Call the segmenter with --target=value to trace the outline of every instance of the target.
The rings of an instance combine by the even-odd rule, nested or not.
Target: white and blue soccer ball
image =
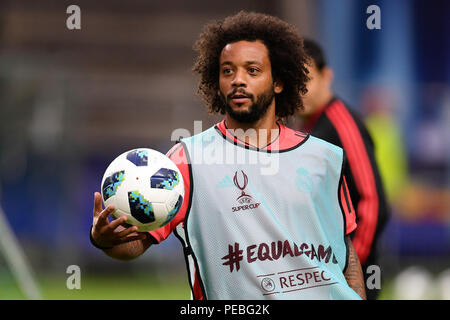
[[[125,215],[128,217],[127,224],[138,226],[138,232],[155,230],[169,223],[179,211],[183,201],[184,193],[184,185],[182,176],[175,163],[163,154],[155,150],[146,148],[140,148],[125,152],[112,161],[104,173],[101,186],[102,197],[105,206],[114,205],[115,210],[112,214],[115,219]]]

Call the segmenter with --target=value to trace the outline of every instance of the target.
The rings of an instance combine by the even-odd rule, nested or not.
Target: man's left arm
[[[347,249],[349,252],[346,270],[344,274],[347,282],[350,287],[364,300],[366,300],[366,294],[363,275],[361,265],[351,240],[349,236],[346,236],[345,238]]]

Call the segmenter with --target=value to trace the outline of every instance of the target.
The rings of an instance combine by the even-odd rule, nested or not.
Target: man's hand
[[[97,246],[107,249],[113,248],[115,246],[133,241],[146,239],[147,237],[146,233],[137,232],[137,226],[131,226],[126,228],[122,225],[127,221],[127,217],[123,216],[111,222],[109,221],[108,216],[116,209],[110,205],[103,210],[102,209],[102,198],[100,193],[95,192],[94,197],[93,224],[91,235],[93,240]]]

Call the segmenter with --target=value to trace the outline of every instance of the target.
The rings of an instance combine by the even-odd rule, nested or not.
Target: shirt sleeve
[[[342,209],[344,215],[345,227],[345,235],[349,235],[351,233],[355,230],[357,226],[356,221],[356,216],[351,199],[349,193],[346,181],[345,176],[343,176],[342,181],[339,188],[339,197],[340,205]]]
[[[355,208],[358,215],[358,227],[353,236],[352,241],[355,249],[362,264],[365,264],[367,259],[370,254],[377,228],[380,205],[380,196],[375,177],[375,160],[371,161],[371,156],[373,148],[369,142],[369,137],[363,134],[363,128],[358,126],[358,124],[351,114],[341,101],[330,106],[326,111],[330,120],[333,124],[339,136],[342,146],[346,153],[348,162],[348,170],[346,174],[347,178],[355,185],[359,200],[355,204]]]
[[[183,223],[185,218],[186,213],[189,206],[190,196],[190,180],[189,167],[185,151],[182,143],[177,143],[168,151],[166,155],[174,162],[180,171],[184,182],[185,192],[182,205],[180,210],[171,222],[164,226],[158,229],[148,232],[154,239],[157,244],[168,238],[178,224]]]

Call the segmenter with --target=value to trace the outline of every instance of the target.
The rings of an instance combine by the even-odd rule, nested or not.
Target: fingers
[[[143,232],[138,232],[138,227],[134,226],[124,227],[125,222],[127,221],[127,217],[125,216],[120,217],[110,222],[106,220],[106,222],[102,219],[107,219],[107,217],[112,211],[109,205],[100,215],[96,220],[97,220],[92,231],[92,236],[96,242],[98,244],[104,247],[111,247],[116,245],[133,241],[138,240],[143,240],[146,238],[146,234]]]
[[[114,211],[114,206],[110,205],[103,210],[102,207],[102,197],[100,193],[95,191],[94,196],[94,208],[93,213],[94,211],[94,217],[98,217],[101,219],[106,220],[110,213]]]
[[[137,233],[135,232],[123,237],[122,237],[118,240],[117,240],[116,244],[121,244],[138,240],[143,240],[147,237],[145,233],[140,233],[142,232]],[[129,229],[134,229],[131,227],[124,231],[124,232],[128,230]]]
[[[127,216],[122,216],[118,218],[109,223],[108,227],[113,230],[114,230],[120,225],[121,225],[127,221]]]
[[[142,240],[146,239],[146,233],[138,232],[138,226],[123,227],[127,220],[127,216],[123,216],[109,222],[108,217],[115,209],[114,205],[109,205],[104,209],[102,209],[102,195],[98,192],[94,192],[94,206],[93,211],[94,219],[93,223],[92,236],[98,244],[107,247],[138,240]]]
[[[96,217],[101,214],[102,208],[102,198],[100,193],[99,192],[95,192],[94,195],[94,207],[93,214],[94,212],[94,217]]]
[[[112,205],[108,205],[100,214],[99,216],[99,220],[106,224],[108,223],[108,217],[115,209],[116,208]]]
[[[134,233],[137,233],[138,229],[138,227],[136,226],[131,226],[117,233],[117,236],[121,238],[122,238]]]

